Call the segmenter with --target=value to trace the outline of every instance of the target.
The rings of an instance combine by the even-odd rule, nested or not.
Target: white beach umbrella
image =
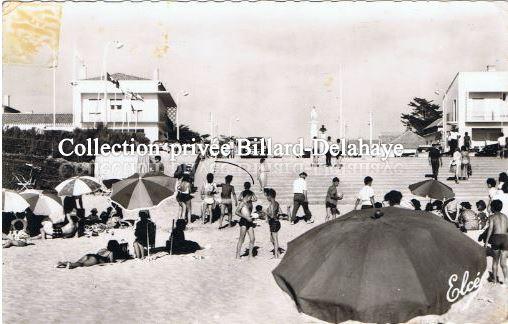
[[[92,177],[88,176],[76,176],[66,180],[61,183],[55,188],[59,196],[79,196],[85,194],[91,193],[101,188],[102,184],[96,179]]]
[[[29,203],[21,195],[14,191],[5,189],[2,189],[2,212],[22,212],[29,207]]]

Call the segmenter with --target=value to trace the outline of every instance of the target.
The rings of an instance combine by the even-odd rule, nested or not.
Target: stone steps
[[[331,180],[335,175],[341,179],[340,188],[344,194],[344,198],[339,204],[354,204],[358,190],[363,186],[363,178],[368,175],[374,178],[373,188],[376,193],[376,200],[381,200],[385,193],[393,189],[402,191],[405,200],[413,198],[407,187],[411,184],[428,179],[425,174],[431,173],[427,158],[392,158],[384,162],[377,159],[360,159],[356,158],[343,159],[343,168],[325,167],[311,167],[309,159],[284,158],[280,159],[267,159],[266,163],[270,172],[268,178],[268,186],[274,188],[277,192],[277,200],[282,204],[292,204],[292,183],[303,169],[309,174],[307,180],[309,191],[308,196],[310,204],[323,204],[328,186],[331,184]],[[473,170],[473,176],[467,181],[462,181],[457,185],[452,181],[447,181],[446,178],[451,175],[448,170],[450,158],[443,158],[443,166],[440,170],[440,180],[446,184],[452,187],[458,199],[467,199],[471,201],[487,198],[486,178],[492,177],[497,179],[499,172],[506,171],[508,164],[505,160],[472,157],[471,162]],[[243,187],[243,182],[251,180],[246,172],[238,168],[225,164],[215,163],[214,173],[216,181],[221,182],[228,173],[234,176],[233,184],[239,193]],[[228,162],[237,163],[251,173],[257,185],[256,170],[258,163],[258,159],[237,159],[235,160],[223,160]],[[255,185],[257,194],[260,189]],[[425,198],[415,197],[421,200]]]

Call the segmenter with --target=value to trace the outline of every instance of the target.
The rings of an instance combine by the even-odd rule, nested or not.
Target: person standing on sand
[[[191,194],[191,190],[192,186],[190,176],[189,174],[183,174],[177,186],[177,191],[176,200],[178,203],[180,208],[179,219],[185,219],[187,223],[192,222],[192,217],[191,213],[192,209],[191,202],[193,197]]]
[[[307,184],[305,180],[307,176],[307,172],[301,172],[298,179],[293,182],[293,190],[294,198],[293,203],[294,201],[293,209],[291,217],[290,224],[295,224],[296,215],[299,208],[301,206],[303,207],[305,215],[304,217],[307,224],[311,224],[315,221],[310,218],[312,218],[312,214],[309,209],[308,204],[307,188]]]
[[[436,180],[438,179],[439,168],[442,166],[442,162],[441,153],[439,149],[437,147],[437,143],[433,143],[431,148],[430,148],[428,156],[429,158],[429,164],[431,165],[433,178]]]
[[[494,283],[500,283],[498,275],[498,268],[500,264],[504,277],[503,287],[508,288],[508,268],[507,264],[508,250],[508,217],[501,212],[504,203],[497,199],[491,202],[491,208],[492,214],[489,218],[489,228],[484,246],[487,247],[487,243],[489,243],[494,251],[494,256],[492,266],[492,272],[494,280]]]
[[[257,200],[256,196],[250,189],[251,185],[249,182],[245,182],[244,185],[245,190],[240,194],[240,204],[237,206],[236,215],[240,217],[239,225],[240,229],[240,233],[237,245],[236,254],[236,258],[239,259],[240,257],[241,250],[246,234],[249,236],[249,260],[253,255],[253,251],[255,239],[254,230],[254,224],[251,215],[253,207],[253,202]]]
[[[257,176],[260,186],[260,191],[263,192],[267,185],[267,178],[269,170],[268,170],[265,162],[265,158],[261,158],[257,169]]]
[[[364,178],[364,187],[359,191],[358,196],[355,203],[354,210],[356,210],[359,204],[361,207],[361,209],[366,209],[373,208],[375,203],[374,196],[374,192],[372,188],[373,177],[368,176]]]
[[[335,219],[337,215],[340,215],[340,211],[337,208],[337,202],[343,198],[343,193],[338,193],[338,187],[340,182],[339,178],[335,177],[332,180],[332,185],[328,188],[326,197],[325,201],[326,213],[325,222],[331,218]]]
[[[280,255],[278,239],[278,233],[281,227],[281,224],[279,220],[279,214],[280,208],[279,203],[275,200],[276,196],[276,191],[270,188],[266,188],[265,193],[266,197],[269,203],[266,214],[267,214],[267,221],[269,225],[270,235],[270,239],[272,244],[274,248],[274,257],[278,259]]]
[[[235,207],[238,203],[237,198],[235,191],[234,186],[230,185],[233,179],[233,175],[226,175],[224,184],[220,184],[217,186],[222,188],[221,195],[220,207],[221,211],[221,216],[219,224],[219,229],[222,229],[223,218],[227,213],[228,217],[228,221],[230,228],[232,225],[233,202],[232,198],[234,198]]]
[[[212,173],[208,173],[206,177],[206,181],[203,185],[201,191],[201,198],[203,202],[202,205],[202,216],[201,214],[203,224],[205,224],[207,214],[209,217],[209,222],[212,223],[213,221],[213,210],[215,206],[215,195],[217,192],[217,186],[214,181],[214,176]]]

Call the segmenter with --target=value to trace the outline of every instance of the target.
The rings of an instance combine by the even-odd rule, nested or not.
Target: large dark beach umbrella
[[[455,226],[430,213],[393,207],[381,208],[384,215],[377,219],[371,218],[375,209],[351,212],[338,219],[316,227],[288,243],[286,255],[273,272],[277,284],[293,298],[299,311],[328,322],[340,322],[348,320],[382,323],[405,322],[414,317],[429,314],[443,314],[450,308],[451,304],[463,296],[449,287],[450,279],[453,286],[460,289],[463,276],[467,273],[469,282],[482,275],[486,267],[486,256],[483,248],[458,230]],[[471,291],[478,287],[471,284]]]
[[[443,201],[455,197],[455,193],[454,193],[452,188],[441,182],[433,179],[430,179],[413,184],[409,185],[410,191],[415,195],[422,197],[430,198],[439,200]]]
[[[151,208],[157,205],[163,200],[173,195],[175,190],[176,179],[167,176],[161,173],[150,173],[140,174],[136,173],[128,178],[113,184],[112,189],[111,199],[127,209]]]

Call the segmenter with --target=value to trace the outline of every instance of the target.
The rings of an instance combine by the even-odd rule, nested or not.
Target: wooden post
[[[172,255],[173,246],[174,236],[175,221],[173,218],[172,223],[172,229],[170,239],[170,255]]]

